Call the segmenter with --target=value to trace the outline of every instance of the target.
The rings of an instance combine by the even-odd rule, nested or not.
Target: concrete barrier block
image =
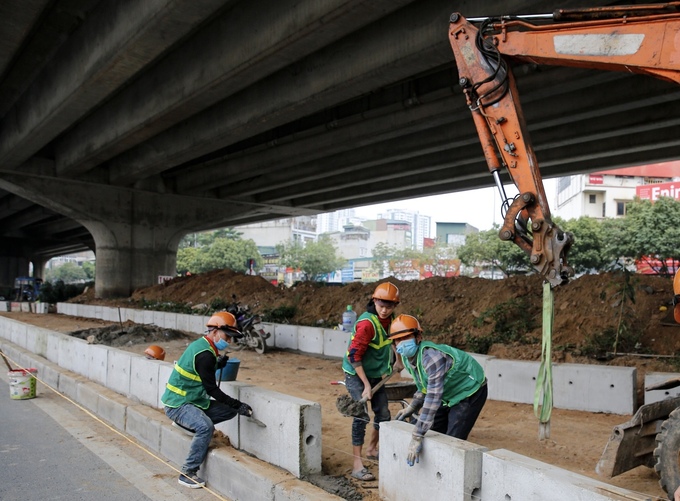
[[[344,499],[327,492],[319,488],[308,482],[297,479],[292,479],[277,483],[274,487],[274,501],[307,501],[311,500],[318,501],[335,501]]]
[[[25,302],[21,302],[20,305],[20,311],[26,313],[31,312],[31,303]]]
[[[266,429],[247,421],[244,417],[239,417],[240,434],[240,448],[263,460],[287,470],[297,477],[321,472],[321,409],[318,403],[298,398],[257,387],[244,386],[240,388],[239,399],[251,405],[257,418],[266,424]]]
[[[51,331],[30,325],[27,327],[24,345],[21,346],[34,354],[44,355],[47,345],[47,335]]]
[[[78,395],[78,385],[88,380],[83,377],[75,374],[71,372],[62,371],[59,377],[59,383],[58,390],[65,395],[72,399],[77,401]]]
[[[649,500],[649,496],[617,487],[502,449],[484,453],[482,464],[482,489],[481,498],[492,500],[553,501],[617,501],[624,500],[638,501]]]
[[[266,347],[275,347],[275,324],[266,322],[261,322],[259,325],[265,332],[269,334],[269,337],[265,341]]]
[[[102,418],[117,429],[121,431],[125,430],[128,402],[125,398],[112,391],[104,389],[99,393],[97,412],[98,416]]]
[[[85,343],[84,341],[70,336],[64,336],[59,338],[58,348],[59,350],[59,365],[64,368],[74,372],[79,373],[77,369],[85,363],[83,354],[79,350],[79,346]],[[79,359],[82,355],[83,360]]]
[[[49,311],[49,303],[38,302],[34,302],[36,303],[33,303],[34,312],[38,314],[47,314]]]
[[[130,396],[137,399],[141,402],[154,408],[159,408],[158,396],[159,376],[159,362],[154,360],[149,360],[142,356],[132,355],[130,361]]]
[[[187,332],[191,332],[191,316],[186,314],[177,314],[177,320],[176,318],[177,325],[176,329]]]
[[[277,324],[274,332],[275,340],[275,347],[282,349],[298,350],[298,326],[294,325],[281,324]]]
[[[38,376],[39,380],[53,389],[58,391],[60,371],[57,365],[45,360],[45,361],[35,360],[34,365],[38,372]]]
[[[487,361],[488,397],[489,399],[521,403],[533,403],[535,390],[536,378],[540,364],[536,362],[520,361],[492,358]]]
[[[0,301],[0,312],[7,312],[11,311],[10,308],[10,302],[6,301]]]
[[[109,348],[103,345],[88,345],[87,354],[87,377],[97,383],[105,386],[107,381],[108,359]]]
[[[469,353],[482,367],[486,375],[488,369],[487,369],[489,361],[490,360],[496,358],[496,357],[485,355],[473,353]]]
[[[154,311],[152,310],[143,310],[144,314],[142,323],[148,325],[152,325],[154,321]]]
[[[273,468],[256,459],[228,448],[219,448],[210,451],[199,474],[206,480],[209,486],[231,499],[254,501],[272,501],[275,484],[290,478],[285,472]]]
[[[232,446],[238,449],[242,449],[240,437],[240,425],[238,417],[218,424],[214,427],[228,437]],[[222,382],[220,387],[223,392],[233,398],[241,401],[241,388],[252,386],[251,384],[235,381],[233,382]],[[246,403],[251,404],[252,403],[246,400]]]
[[[106,387],[126,396],[130,394],[130,384],[131,362],[132,354],[116,350],[110,350],[108,354],[108,365],[106,373]]]
[[[604,412],[618,414],[633,414],[636,409],[636,369],[632,367],[619,367],[577,364],[556,364],[553,368],[554,389],[553,387],[554,406],[558,408],[594,412]]]
[[[20,322],[13,321],[9,323],[10,327],[10,341],[15,344],[19,346],[25,346],[25,340],[27,329],[27,325]]]
[[[20,312],[21,310],[21,303],[19,302],[10,302],[10,311],[13,312]]]
[[[159,362],[158,388],[157,403],[158,401],[157,407],[162,410],[164,405],[161,402],[161,398],[165,391],[167,383],[171,374],[174,369],[174,365],[173,362]]]
[[[172,425],[172,421],[166,418],[161,424],[161,445],[160,454],[172,462],[178,467],[182,466],[189,453],[192,438],[182,431]]]
[[[644,403],[647,404],[654,403],[669,398],[680,396],[680,386],[662,390],[655,390],[649,391],[645,390],[644,395]],[[672,379],[676,379],[680,378],[680,373],[649,372],[645,374],[644,385],[646,389],[649,385],[654,385],[665,382]]]
[[[423,451],[416,466],[410,468],[406,462],[408,447],[413,429],[412,425],[396,421],[391,421],[380,425],[380,467],[379,490],[380,498],[392,501],[406,501],[418,499],[436,500],[440,499],[468,501],[478,500],[482,481],[482,465],[483,453],[487,448],[469,442],[431,431],[426,434],[423,444]]]
[[[324,342],[323,335],[324,329],[305,326],[298,326],[298,345],[297,349],[303,352],[312,354],[321,355],[323,352]]]
[[[47,351],[45,355],[44,355],[49,361],[61,366],[59,363],[59,356],[60,352],[59,347],[62,336],[56,334],[50,334],[47,339]]]
[[[129,405],[127,409],[127,415],[125,431],[143,443],[156,452],[160,451],[161,441],[161,425],[160,416],[158,411],[142,405]]]
[[[343,358],[347,350],[351,333],[334,329],[323,329],[323,355],[330,357]]]
[[[76,386],[76,401],[85,408],[96,414],[98,410],[98,404],[99,394],[102,388],[98,385],[94,383],[85,381]]]

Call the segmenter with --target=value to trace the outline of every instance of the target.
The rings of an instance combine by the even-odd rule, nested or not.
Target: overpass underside
[[[101,297],[128,296],[135,288],[155,283],[157,275],[174,274],[177,245],[185,233],[284,217],[308,215],[374,203],[467,190],[492,184],[461,90],[447,36],[449,14],[457,10],[468,16],[549,12],[556,5],[535,1],[460,2],[435,0],[301,0],[134,0],[127,2],[10,0],[0,3],[0,284],[9,283],[33,262],[38,274],[49,257],[90,248],[97,254],[96,294]],[[678,159],[679,88],[671,84],[642,76],[515,64],[520,96],[544,178],[568,174]],[[558,7],[595,6],[611,3],[567,1]]]

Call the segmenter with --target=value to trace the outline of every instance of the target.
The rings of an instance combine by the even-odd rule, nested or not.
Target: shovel
[[[3,359],[10,372],[14,370],[11,366],[7,358],[4,353],[0,350],[0,357],[1,355]]]
[[[364,412],[364,408],[368,398],[365,397],[358,401],[353,400],[350,395],[339,396],[336,402],[336,407],[340,413],[347,417],[355,417],[359,416]],[[395,373],[394,371],[384,378],[372,388],[372,394],[386,383]]]

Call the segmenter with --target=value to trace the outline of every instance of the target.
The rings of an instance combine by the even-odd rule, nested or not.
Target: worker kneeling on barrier
[[[166,414],[171,420],[182,428],[194,433],[189,452],[178,480],[180,484],[192,488],[199,488],[205,486],[205,481],[197,475],[198,470],[205,459],[214,430],[214,425],[231,419],[238,415],[252,416],[252,407],[223,393],[216,382],[216,372],[227,364],[228,356],[219,354],[219,350],[225,350],[229,345],[227,338],[239,338],[243,334],[237,330],[237,321],[231,313],[219,312],[212,316],[207,323],[208,333],[190,344],[176,363],[168,381],[165,391],[161,399]]]
[[[486,401],[488,392],[484,371],[478,362],[466,352],[450,346],[422,340],[422,329],[416,317],[401,314],[391,323],[389,338],[395,343],[397,352],[401,357],[405,367],[414,379],[417,389],[412,401],[408,406],[397,413],[395,420],[403,421],[420,410],[408,449],[407,464],[411,466],[418,462],[423,446],[424,435],[430,429],[457,438],[466,440],[478,417]]]

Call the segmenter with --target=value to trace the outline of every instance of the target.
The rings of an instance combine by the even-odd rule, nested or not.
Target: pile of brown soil
[[[500,341],[491,345],[489,354],[508,358],[539,360],[542,319],[542,280],[537,276],[515,276],[502,280],[491,280],[464,277],[446,278],[437,277],[419,281],[390,280],[400,288],[401,303],[395,313],[410,313],[419,319],[428,337],[470,350],[471,340],[483,338]],[[604,335],[621,332],[622,346],[624,337],[637,339],[637,347],[628,346],[624,351],[667,356],[666,361],[680,351],[680,331],[672,316],[672,281],[667,278],[644,275],[632,275],[630,282],[635,302],[627,299],[622,302],[622,293],[626,287],[625,276],[621,273],[605,273],[597,275],[586,275],[554,289],[554,316],[553,345],[556,361],[588,363],[582,356],[582,350]],[[277,287],[258,276],[248,276],[228,270],[219,270],[187,277],[179,277],[163,284],[135,291],[130,299],[115,301],[95,300],[91,291],[71,301],[133,307],[140,307],[143,301],[171,302],[192,305],[208,305],[217,299],[229,303],[234,293],[242,304],[248,304],[254,312],[266,315],[282,307],[293,308],[295,313],[288,321],[293,324],[332,327],[341,323],[341,316],[349,303],[359,314],[364,311],[376,284],[355,283],[339,286],[305,282],[290,288]],[[494,331],[503,308],[523,311],[523,325],[528,330],[510,342],[499,337]],[[622,365],[629,364],[625,357],[618,356],[608,362]],[[666,370],[676,370],[665,363]]]

